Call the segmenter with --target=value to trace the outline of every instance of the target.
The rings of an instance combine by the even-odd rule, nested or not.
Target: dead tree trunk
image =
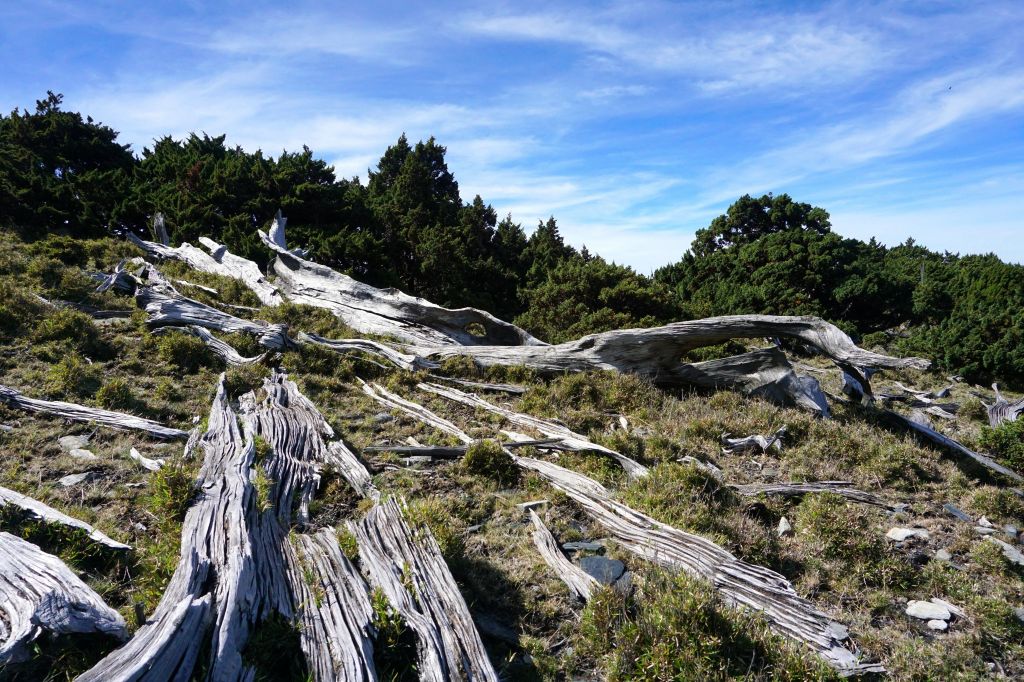
[[[229,365],[238,366],[261,363],[267,358],[268,352],[252,357],[245,357],[239,354],[235,348],[214,336],[205,328],[194,325],[172,328],[184,333],[189,334],[198,338],[216,355],[221,358]],[[171,327],[161,327],[154,330],[154,334],[164,333],[171,330]]]
[[[124,620],[58,558],[43,551],[37,546],[5,532],[0,532],[0,667],[12,662],[24,660],[27,656],[26,646],[45,632],[57,635],[76,633],[100,633],[123,639],[127,636]]]
[[[731,488],[741,495],[746,496],[756,496],[760,495],[790,497],[799,497],[809,493],[828,492],[839,495],[849,500],[892,510],[899,509],[902,505],[891,503],[876,495],[850,487],[851,483],[847,481],[819,481],[802,483],[730,484]]]
[[[119,430],[136,430],[145,432],[156,438],[165,439],[187,438],[188,432],[161,425],[157,422],[128,414],[110,411],[59,401],[49,401],[30,398],[11,388],[0,386],[0,401],[14,408],[50,415],[74,421],[91,422]]]
[[[536,430],[549,438],[557,438],[561,447],[584,451],[594,451],[603,453],[615,459],[630,477],[637,478],[647,475],[649,469],[634,460],[613,450],[592,442],[585,437],[572,431],[563,425],[509,410],[492,404],[475,395],[435,384],[420,383],[418,388],[469,406],[486,410],[500,415],[515,424]]]
[[[87,523],[63,513],[39,501],[17,492],[0,486],[0,507],[14,507],[34,519],[42,522],[58,524],[81,530],[92,540],[110,549],[117,550],[127,550],[132,549],[129,545],[116,541]]]
[[[540,517],[533,509],[529,509],[530,518],[534,526],[533,541],[539,552],[549,566],[568,587],[575,596],[585,601],[590,601],[594,591],[600,587],[598,581],[567,559],[560,549],[553,536],[544,524]]]
[[[1007,401],[999,391],[998,384],[993,383],[992,388],[995,394],[996,400],[992,405],[985,405],[990,426],[995,427],[1006,421],[1014,421],[1022,414],[1024,414],[1024,397],[1013,402]]]

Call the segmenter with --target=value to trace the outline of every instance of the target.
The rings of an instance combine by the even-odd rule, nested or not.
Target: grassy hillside
[[[942,510],[946,502],[997,526],[1024,528],[1024,497],[1004,483],[962,468],[939,452],[886,425],[872,407],[837,404],[833,420],[825,420],[732,393],[666,393],[642,379],[608,373],[575,374],[544,381],[519,368],[484,372],[462,361],[445,364],[442,375],[526,384],[524,396],[492,398],[518,411],[562,420],[571,428],[652,467],[651,476],[630,482],[613,461],[598,454],[561,453],[558,462],[603,482],[625,503],[671,525],[709,538],[745,560],[772,568],[791,580],[799,593],[849,627],[855,641],[898,680],[1013,678],[1024,676],[1024,623],[1013,609],[1024,605],[1024,575],[992,542]],[[830,679],[833,674],[801,649],[773,635],[757,616],[725,607],[709,585],[647,565],[619,548],[570,501],[533,474],[516,475],[487,455],[408,469],[391,453],[365,455],[382,492],[406,497],[412,521],[432,529],[473,613],[517,635],[517,645],[485,633],[484,639],[496,667],[510,679]],[[120,409],[188,430],[205,417],[223,364],[196,339],[177,333],[152,335],[130,297],[96,292],[89,273],[110,270],[121,258],[142,255],[124,241],[51,238],[27,244],[10,232],[0,234],[0,383],[32,396]],[[80,518],[136,548],[125,557],[97,551],[81,537],[27,522],[7,511],[0,516],[1,527],[58,554],[134,626],[136,605],[151,613],[178,560],[181,520],[190,500],[197,461],[181,459],[181,444],[162,444],[140,436],[30,415],[1,405],[0,483]],[[370,361],[307,347],[280,355],[279,362],[353,450],[415,438],[423,443],[455,444],[445,436],[396,413],[384,412],[358,389],[355,378],[374,379],[451,420],[475,438],[497,437],[501,420],[417,391],[418,374],[387,370]],[[633,577],[631,588],[605,588],[588,604],[576,603],[535,551],[521,502],[548,499],[543,515],[558,541],[602,540],[604,555],[624,561]],[[702,470],[677,460],[688,455],[720,466],[728,483],[841,480],[909,506],[896,514],[824,493],[796,499],[742,497]],[[6,680],[66,679],[94,664],[117,643],[96,638],[41,639],[31,660],[0,672]],[[1020,436],[1011,428],[989,431],[974,387],[958,382],[949,401],[962,405],[957,420],[937,427],[969,446],[988,450],[1010,466],[1021,466]],[[270,622],[258,634],[249,654],[266,679],[304,679],[288,624]],[[378,664],[395,679],[411,679],[409,634],[394,614],[378,603]],[[217,289],[217,296],[183,283],[182,292],[215,306],[260,304],[240,283],[167,263],[160,266],[167,277]],[[287,305],[249,315],[334,338],[354,335],[332,316],[318,309]],[[336,525],[364,509],[342,478],[327,476],[312,511],[314,525]],[[943,634],[903,614],[907,599],[945,598],[966,612]],[[720,435],[769,434],[784,424],[788,429],[781,453],[722,455]],[[895,379],[922,390],[946,385],[939,374],[887,374],[876,378],[876,392]],[[267,367],[226,370],[233,398],[257,386]],[[101,320],[40,301],[38,297],[133,313],[129,317]],[[67,434],[87,434],[97,462],[72,458],[56,441]],[[829,392],[839,394],[838,371],[817,358],[801,358]],[[926,528],[930,538],[897,544],[885,537],[892,526]],[[132,445],[145,456],[168,458],[163,470],[150,474],[127,456]],[[96,471],[92,481],[66,488],[57,483],[61,476]],[[258,352],[253,340],[237,335],[224,338],[246,356]],[[780,538],[776,530],[784,516],[793,532]],[[952,560],[934,557],[943,548]]]

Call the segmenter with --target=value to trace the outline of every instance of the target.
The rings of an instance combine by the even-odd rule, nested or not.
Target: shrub
[[[195,493],[195,472],[178,460],[170,460],[149,478],[150,501],[151,505],[158,512],[157,517],[163,521],[176,522],[182,521]]]
[[[979,442],[981,447],[995,454],[1012,468],[1017,469],[1024,467],[1024,418],[1018,418],[1017,420],[1004,422],[996,427],[982,426]]]
[[[229,367],[226,372],[225,383],[228,394],[236,397],[257,389],[262,385],[264,379],[270,372],[266,366],[259,364],[249,364],[245,365]]]
[[[511,457],[495,440],[481,440],[470,445],[462,462],[464,469],[469,473],[487,478],[504,487],[511,486],[518,482],[520,475],[519,469]]]
[[[129,385],[126,379],[118,377],[108,381],[100,388],[95,397],[98,403],[105,407],[113,409],[121,409],[128,408],[133,402],[133,396]]]
[[[16,336],[26,329],[40,315],[44,312],[43,304],[37,299],[24,292],[22,288],[12,283],[0,280],[0,332],[12,336]]]
[[[179,332],[171,332],[161,336],[157,346],[159,357],[187,373],[194,373],[200,368],[209,364],[210,360],[205,344],[198,338]]]
[[[102,350],[102,346],[99,330],[88,315],[81,312],[69,309],[60,309],[45,317],[37,323],[32,336],[35,342],[46,342],[50,341],[66,343],[80,352],[87,354],[95,354]]]
[[[100,385],[100,374],[99,367],[87,363],[80,355],[72,353],[67,355],[58,363],[50,367],[47,375],[46,389],[50,394],[60,398],[66,398],[87,397],[96,392]]]

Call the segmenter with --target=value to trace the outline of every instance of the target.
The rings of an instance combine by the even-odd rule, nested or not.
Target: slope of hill
[[[338,546],[372,582],[371,554],[353,523],[377,507],[370,490],[405,502],[404,515],[417,537],[432,535],[455,582],[497,673],[507,679],[832,679],[837,673],[805,643],[780,635],[777,618],[729,606],[729,587],[668,567],[655,544],[645,556],[581,500],[528,464],[535,459],[582,473],[607,488],[611,500],[674,528],[708,539],[744,562],[782,574],[804,602],[849,630],[850,638],[835,636],[896,679],[1013,678],[1024,675],[1024,592],[1016,529],[1024,528],[1024,499],[1015,482],[924,442],[885,416],[885,406],[935,422],[935,429],[1014,468],[1022,463],[1017,422],[990,429],[982,401],[995,401],[989,390],[916,369],[890,370],[874,376],[874,403],[845,400],[836,366],[798,344],[785,346],[800,372],[818,377],[830,399],[831,419],[729,390],[663,389],[644,377],[604,370],[544,376],[521,365],[484,367],[460,356],[429,369],[398,369],[371,352],[340,353],[308,341],[270,354],[260,362],[229,367],[202,339],[176,330],[154,333],[154,313],[139,310],[130,293],[97,292],[93,273],[110,273],[126,258],[147,257],[156,273],[196,302],[243,320],[287,324],[292,339],[301,331],[332,339],[364,338],[325,309],[290,303],[267,307],[240,281],[199,271],[173,260],[160,262],[123,240],[52,237],[30,242],[4,231],[0,235],[0,384],[34,398],[66,401],[134,414],[186,431],[216,432],[218,374],[225,372],[223,406],[247,420],[253,405],[277,406],[285,423],[300,398],[271,398],[282,372],[324,417],[334,436],[317,436],[354,452],[373,476],[370,484],[355,484],[336,458],[323,465],[308,510],[275,507],[285,481],[302,474],[272,464],[316,439],[312,433],[279,441],[277,429],[255,430],[242,484],[254,534],[272,519],[285,519],[290,546],[305,547],[314,529],[331,529]],[[8,504],[2,511],[2,529],[54,553],[125,619],[130,634],[155,624],[197,509],[209,497],[210,472],[201,453],[139,433],[46,417],[0,403],[0,484],[89,523],[132,550],[113,550],[90,540],[85,532],[35,520]],[[252,622],[240,645],[241,661],[261,679],[308,679],[316,659],[303,614],[316,612],[336,594],[317,572],[302,569],[309,596],[291,616],[239,612]],[[379,586],[369,592],[372,658],[380,680],[427,677],[418,616],[402,615],[399,600]],[[47,635],[44,631],[2,675],[19,680],[68,679],[116,656],[121,643],[112,635]],[[481,439],[509,440],[503,429],[542,440],[546,435],[489,410],[454,402],[421,387],[440,378],[522,387],[523,393],[480,393],[488,403],[562,424],[593,443],[582,450],[559,449],[556,442],[504,451]],[[535,526],[523,505],[532,505],[569,560],[615,582],[594,588],[586,602],[574,597],[534,544]],[[451,422],[448,430],[433,429],[396,402],[386,407],[359,383],[360,378]],[[723,436],[770,435],[785,426],[781,447],[723,448]],[[245,331],[213,334],[248,358],[268,350]],[[414,608],[428,599],[413,564],[395,565]],[[953,604],[931,622],[907,615],[908,603],[936,598]],[[692,351],[686,361],[724,357],[759,345],[736,341]],[[773,495],[767,484],[845,481],[817,492]],[[411,443],[452,447],[429,462],[394,450]],[[193,675],[202,678],[220,660],[202,639]],[[643,465],[648,474],[631,477],[602,447]],[[450,456],[462,432],[471,441],[464,456]],[[151,472],[131,450],[163,465]]]

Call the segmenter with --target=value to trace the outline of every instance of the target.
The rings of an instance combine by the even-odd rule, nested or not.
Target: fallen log
[[[539,552],[546,562],[558,576],[569,588],[573,595],[585,601],[590,601],[594,591],[600,587],[598,581],[567,559],[561,551],[553,536],[544,524],[540,517],[533,509],[528,509],[529,515],[534,526],[533,541]]]
[[[14,408],[50,415],[74,421],[91,422],[119,430],[136,430],[145,432],[157,438],[166,439],[187,438],[188,432],[165,426],[157,422],[129,414],[110,411],[59,401],[49,401],[30,398],[13,389],[0,385],[0,401]]]
[[[129,545],[116,541],[87,523],[63,513],[37,500],[7,488],[0,487],[0,507],[14,506],[33,519],[45,523],[51,523],[63,525],[83,531],[90,539],[110,549],[117,550],[127,550],[132,549]]]
[[[418,420],[453,436],[465,444],[472,444],[474,440],[451,422],[438,416],[429,410],[413,402],[405,400],[376,383],[370,384],[359,380],[364,393],[373,399],[388,407],[406,412]]]
[[[435,384],[419,383],[418,388],[475,408],[480,408],[500,415],[512,423],[536,430],[549,438],[557,439],[561,447],[582,451],[593,451],[600,452],[614,458],[628,475],[635,478],[647,475],[649,469],[634,460],[616,451],[592,442],[585,437],[555,422],[512,411],[492,404],[475,395]]]
[[[852,483],[848,481],[818,481],[801,483],[728,484],[731,488],[741,495],[751,497],[760,495],[788,497],[799,497],[809,493],[829,492],[857,502],[893,510],[900,509],[903,505],[893,504],[874,494],[849,487]]]
[[[173,329],[199,338],[213,353],[224,360],[229,366],[240,366],[261,363],[267,358],[269,351],[253,357],[245,357],[241,355],[229,344],[216,337],[203,327],[192,325],[180,327],[160,327],[154,330],[154,334],[165,333]]]
[[[37,546],[8,533],[0,531],[0,666],[24,660],[28,657],[26,646],[45,632],[57,635],[76,633],[100,633],[123,639],[127,636],[124,620],[116,611],[107,606],[99,595],[88,586],[58,558],[43,551]]]
[[[416,456],[425,456],[441,459],[459,459],[465,455],[470,446],[433,446],[411,445],[409,446],[371,446],[363,448],[363,453],[391,452],[397,455]],[[504,442],[500,443],[502,447],[511,449],[523,447],[533,447],[568,450],[568,447],[557,447],[563,442],[558,438],[536,440],[532,439],[512,442]]]
[[[333,529],[325,529],[312,534],[294,534],[290,551],[286,555],[298,610],[300,641],[312,678],[319,681],[377,682],[373,659],[373,638],[376,634],[372,625],[373,613],[365,582],[341,551]]]
[[[1007,421],[1016,421],[1019,416],[1024,413],[1024,397],[1013,402],[1007,401],[999,391],[998,384],[993,383],[992,388],[995,394],[996,401],[992,405],[985,404],[988,419],[990,427],[995,427]]]
[[[517,395],[525,394],[528,391],[526,387],[511,384],[497,383],[489,383],[466,380],[433,374],[428,374],[429,378],[441,381],[453,383],[461,386],[487,392],[499,392]]]
[[[596,481],[548,462],[519,456],[506,451],[519,466],[535,472],[573,499],[593,518],[606,528],[623,547],[644,559],[669,568],[680,569],[707,580],[734,606],[750,608],[764,614],[775,630],[807,645],[843,675],[884,672],[882,665],[862,662],[844,643],[850,638],[847,629],[818,610],[807,600],[799,596],[784,577],[766,568],[743,562],[724,549],[704,538],[684,532],[657,521],[614,500],[606,489]],[[447,421],[423,407],[412,404],[415,409],[403,408],[409,414],[430,424]],[[465,442],[472,441],[471,437],[455,428]]]
[[[278,255],[270,268],[278,278],[277,283],[288,301],[328,309],[350,327],[361,333],[390,336],[404,342],[431,345],[544,345],[529,333],[484,311],[472,308],[447,309],[420,298],[407,295],[395,289],[379,289],[359,282],[348,276],[307,260],[283,247],[283,225],[276,222],[271,229],[277,241],[261,231],[257,232],[263,243]]]
[[[386,360],[401,369],[412,371],[435,368],[437,364],[412,355],[403,353],[383,343],[364,339],[328,339],[315,334],[300,332],[298,337],[300,342],[318,345],[342,354],[358,352],[366,353]]]
[[[421,679],[442,682],[463,677],[471,682],[481,680],[497,682],[498,677],[487,655],[467,607],[433,537],[429,532],[410,529],[397,502],[393,499],[372,508],[361,520],[348,522],[348,528],[356,536],[362,567],[367,571],[371,583],[381,590],[418,637],[418,660],[417,671]]]

